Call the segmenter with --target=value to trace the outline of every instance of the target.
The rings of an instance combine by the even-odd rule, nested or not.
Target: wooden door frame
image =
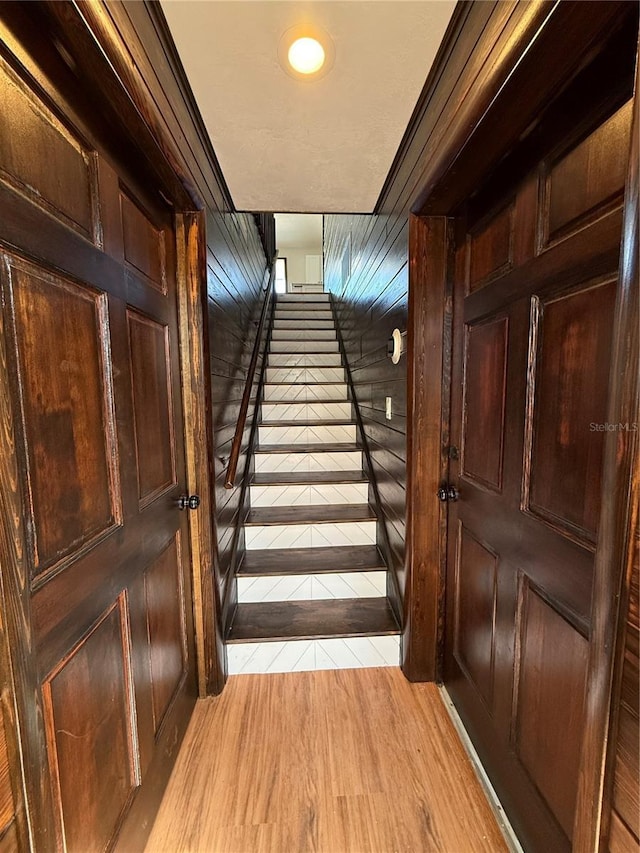
[[[442,675],[445,581],[447,545],[446,514],[436,496],[437,487],[447,476],[450,393],[452,278],[452,214],[492,165],[499,161],[512,141],[534,120],[538,110],[592,46],[598,30],[605,31],[606,17],[601,6],[592,8],[598,20],[569,22],[575,11],[567,4],[558,4],[540,28],[523,39],[525,50],[509,57],[513,65],[504,84],[488,108],[478,101],[468,107],[472,115],[462,138],[453,139],[430,165],[422,189],[417,193],[409,222],[409,294],[408,298],[406,582],[402,669],[411,681],[441,681]],[[602,513],[596,557],[585,723],[574,834],[575,853],[593,853],[600,850],[608,828],[606,792],[607,746],[612,724],[614,674],[621,599],[632,546],[630,531],[635,518],[631,497],[638,494],[637,472],[630,489],[637,449],[635,432],[606,433]],[[625,199],[619,290],[614,335],[616,341],[608,412],[610,423],[633,422],[638,403],[638,139],[638,83],[633,100],[635,128]],[[575,36],[568,46],[565,33]]]

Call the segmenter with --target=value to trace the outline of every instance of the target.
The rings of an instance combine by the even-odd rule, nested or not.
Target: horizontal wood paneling
[[[216,581],[221,599],[225,603],[223,621],[235,603],[232,590],[234,568],[242,558],[243,542],[239,526],[243,517],[240,505],[242,476],[248,461],[246,451],[255,404],[255,395],[249,410],[243,440],[243,449],[238,465],[237,487],[226,491],[223,483],[263,301],[265,258],[260,236],[254,218],[248,214],[209,213],[207,220],[207,299],[211,403],[210,414],[213,439],[212,465],[215,502],[214,521],[218,555]],[[261,364],[260,360],[256,372],[258,378]]]
[[[386,355],[387,341],[395,327],[406,330],[408,242],[408,218],[391,232],[386,231],[381,217],[332,215],[325,217],[325,286],[332,292],[367,439],[370,445],[373,467],[381,498],[383,518],[392,547],[386,556],[398,578],[401,594],[404,590],[404,506],[406,447],[406,366],[404,357],[397,366]],[[389,395],[392,399],[392,420],[385,419],[385,399]]]

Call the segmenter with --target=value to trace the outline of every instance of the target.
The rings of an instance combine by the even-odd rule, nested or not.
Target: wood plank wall
[[[406,463],[406,358],[395,366],[387,356],[387,342],[394,328],[406,329],[408,282],[408,214],[406,211],[391,232],[384,228],[381,217],[332,215],[325,217],[325,286],[332,292],[373,464],[386,524],[390,551],[385,556],[398,577],[401,596],[404,592],[405,493]],[[385,419],[385,399],[389,395],[392,399],[392,419]],[[383,538],[378,534],[378,543],[383,547]]]
[[[247,462],[246,450],[253,414],[253,403],[249,410],[243,438],[243,450],[239,459],[236,488],[227,491],[223,486],[232,442],[263,302],[263,286],[265,282],[265,256],[255,220],[250,214],[210,214],[207,218],[207,305],[210,359],[212,436],[213,440],[212,455],[214,478],[215,508],[214,515],[218,549],[218,562],[216,576],[221,602],[225,603],[223,611],[223,624],[234,605],[234,593],[228,586],[245,549],[242,537],[238,540],[238,548],[234,546],[242,518],[241,493],[240,485]],[[259,359],[255,376],[259,378],[261,363]]]
[[[409,216],[423,190],[434,150],[446,129],[467,102],[477,98],[480,90],[489,103],[503,81],[495,59],[505,60],[505,45],[519,29],[525,28],[532,18],[540,17],[553,5],[535,0],[531,3],[493,2],[459,4],[405,134],[373,215],[329,215],[325,217],[325,285],[333,294],[374,465],[390,546],[390,566],[396,573],[402,598],[406,587],[405,555],[406,447],[406,355],[394,366],[386,355],[387,342],[394,328],[406,331],[408,306],[408,238]],[[385,399],[392,397],[392,419],[385,419]]]

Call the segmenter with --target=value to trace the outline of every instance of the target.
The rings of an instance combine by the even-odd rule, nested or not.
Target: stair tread
[[[269,641],[296,639],[313,639],[398,634],[399,629],[387,599],[382,597],[365,599],[342,599],[238,604],[228,638],[228,642]]]
[[[267,472],[255,473],[251,481],[253,485],[289,485],[293,484],[300,485],[334,484],[359,483],[368,481],[366,474],[360,470],[344,471],[284,472]]]
[[[342,442],[338,443],[318,443],[287,445],[267,444],[258,446],[256,453],[262,454],[279,453],[294,453],[349,452],[362,451],[362,449],[358,444],[350,442]]]
[[[299,404],[303,405],[304,404],[320,404],[349,403],[352,401],[344,398],[340,399],[332,398],[323,399],[317,399],[303,400],[295,399],[291,400],[283,399],[267,399],[262,401],[262,405],[266,405],[281,404],[286,405]],[[288,384],[286,383],[276,383],[279,384]]]
[[[331,386],[342,385],[346,386],[348,384],[343,380],[331,380],[319,382],[320,381],[306,381],[271,381],[263,383],[265,387],[272,386],[294,387],[317,386]],[[311,402],[325,402],[325,400],[315,400]]]
[[[271,576],[387,570],[376,545],[362,546],[316,547],[283,549],[261,549],[246,551],[244,559],[238,572],[238,576]]]
[[[261,526],[306,524],[344,523],[376,520],[377,516],[374,510],[367,504],[328,504],[324,505],[300,505],[290,506],[256,507],[250,510],[245,521],[245,526]]]
[[[350,419],[305,419],[299,418],[294,420],[274,420],[272,419],[262,420],[259,425],[261,427],[278,427],[276,426],[291,427],[298,426],[305,427],[328,426],[352,426],[357,425],[357,421]]]

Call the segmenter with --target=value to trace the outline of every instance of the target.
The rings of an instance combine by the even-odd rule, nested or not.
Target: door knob
[[[456,502],[459,498],[459,492],[454,486],[450,485],[442,485],[438,490],[437,494],[440,501],[445,502]]]
[[[199,496],[194,494],[189,496],[187,495],[182,495],[178,500],[178,508],[181,510],[189,509],[192,510],[196,510],[200,505],[201,500]]]

